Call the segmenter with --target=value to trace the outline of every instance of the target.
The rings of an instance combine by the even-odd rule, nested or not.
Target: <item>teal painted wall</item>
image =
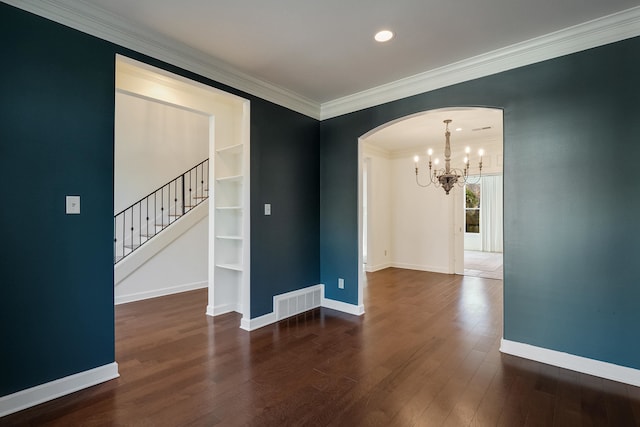
[[[69,31],[60,26],[50,25],[0,4],[0,56],[4,59],[0,71],[0,180],[2,187],[0,266],[0,323],[1,327],[0,374],[0,396],[5,394],[109,363],[114,362],[113,289],[113,163],[114,59],[111,46],[85,35]],[[81,195],[81,215],[65,215],[65,198],[66,194]]]
[[[482,106],[502,108],[504,112],[504,271],[504,338],[634,368],[640,368],[640,312],[637,308],[640,290],[634,258],[640,251],[640,234],[637,225],[640,208],[640,186],[635,178],[640,148],[640,37],[411,97],[321,122],[321,281],[326,284],[335,284],[338,277],[346,277],[346,288],[343,292],[333,285],[327,288],[327,297],[357,304],[357,138],[367,132],[389,121],[414,113],[431,109],[456,106]]]
[[[114,358],[113,251],[113,141],[115,82],[115,54],[122,54],[251,100],[251,160],[252,246],[251,250],[252,316],[272,311],[272,295],[319,283],[319,125],[318,121],[172,66],[0,3],[0,112],[0,178],[2,185],[0,268],[0,396],[113,362]],[[64,215],[65,194],[81,195],[81,216]],[[274,213],[269,219],[260,215],[262,203],[272,202]]]
[[[254,100],[251,109],[251,319],[274,311],[272,296],[320,283],[319,230],[320,213],[319,208],[319,125],[317,121],[266,102]],[[264,203],[271,203],[272,211],[271,216],[264,216]]]

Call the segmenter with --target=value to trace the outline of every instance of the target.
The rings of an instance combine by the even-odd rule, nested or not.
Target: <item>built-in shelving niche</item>
[[[249,314],[244,306],[248,304],[249,276],[249,171],[249,141],[247,129],[239,130],[235,138],[216,140],[214,144],[214,172],[212,176],[214,207],[213,232],[215,237],[213,250],[214,254],[213,281],[214,285],[213,306],[213,315],[234,311],[242,312],[244,318],[248,318]]]

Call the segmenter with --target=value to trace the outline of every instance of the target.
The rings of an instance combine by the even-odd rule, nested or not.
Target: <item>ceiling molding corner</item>
[[[321,104],[320,120],[327,119],[455,84],[532,64],[554,58],[630,38],[640,35],[640,6],[629,9],[542,36],[483,54],[432,70],[334,100]]]
[[[320,119],[320,104],[298,94],[273,84],[248,75],[200,51],[155,32],[139,28],[119,16],[79,0],[1,0],[7,4],[99,38],[152,57],[253,95],[316,119]]]
[[[374,145],[370,143],[366,142],[366,140],[361,140],[363,141],[362,148],[363,156],[368,157],[372,155],[376,155],[385,159],[391,159],[392,153],[384,148]]]

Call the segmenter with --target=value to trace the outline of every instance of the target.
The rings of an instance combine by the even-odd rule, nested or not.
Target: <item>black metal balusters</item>
[[[209,174],[209,158],[200,163],[136,202],[114,216],[114,265],[134,251],[207,198]],[[149,208],[151,198],[153,198],[153,213]],[[137,225],[134,218],[136,213],[138,217]],[[188,195],[184,192],[188,184]],[[192,189],[195,189],[195,197],[193,197]],[[160,200],[158,201],[158,192],[160,192]],[[145,220],[143,225],[143,209]],[[173,199],[171,189],[173,185]],[[192,179],[193,173],[196,180]],[[200,174],[200,181],[197,180]],[[199,191],[202,196],[198,196]]]

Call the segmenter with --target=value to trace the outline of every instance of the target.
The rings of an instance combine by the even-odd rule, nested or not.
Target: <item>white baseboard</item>
[[[159,289],[135,293],[115,296],[115,305],[153,298],[174,294],[198,289],[207,288],[209,282],[205,281],[197,282],[180,285]]]
[[[330,299],[324,298],[324,285],[320,284],[311,286],[275,296],[273,298],[273,303],[274,311],[253,319],[242,319],[240,328],[248,331],[252,331],[318,307],[323,307],[358,316],[364,314],[364,306],[350,304]]]
[[[248,331],[252,331],[263,327],[277,322],[275,313],[273,312],[251,319],[242,319],[240,328]]]
[[[640,370],[613,364],[544,348],[522,343],[502,339],[500,349],[502,353],[516,356],[574,371],[640,387]]]
[[[17,392],[6,396],[0,397],[0,417],[8,415],[51,400],[92,386],[119,377],[117,362],[114,362],[109,364],[75,374]]]
[[[208,304],[206,310],[206,315],[212,316],[212,317],[232,312],[241,312],[240,307],[230,304],[224,304],[220,305],[213,306]]]
[[[326,299],[323,295],[321,306],[327,308],[357,316],[365,314],[364,305],[356,305],[330,299]]]
[[[404,263],[391,263],[390,267],[413,270],[431,272],[446,274],[451,274],[446,268],[442,268],[434,266],[421,265]]]
[[[392,267],[392,263],[382,263],[384,264],[372,265],[366,264],[365,267],[365,271],[371,273],[379,271],[387,268]]]

